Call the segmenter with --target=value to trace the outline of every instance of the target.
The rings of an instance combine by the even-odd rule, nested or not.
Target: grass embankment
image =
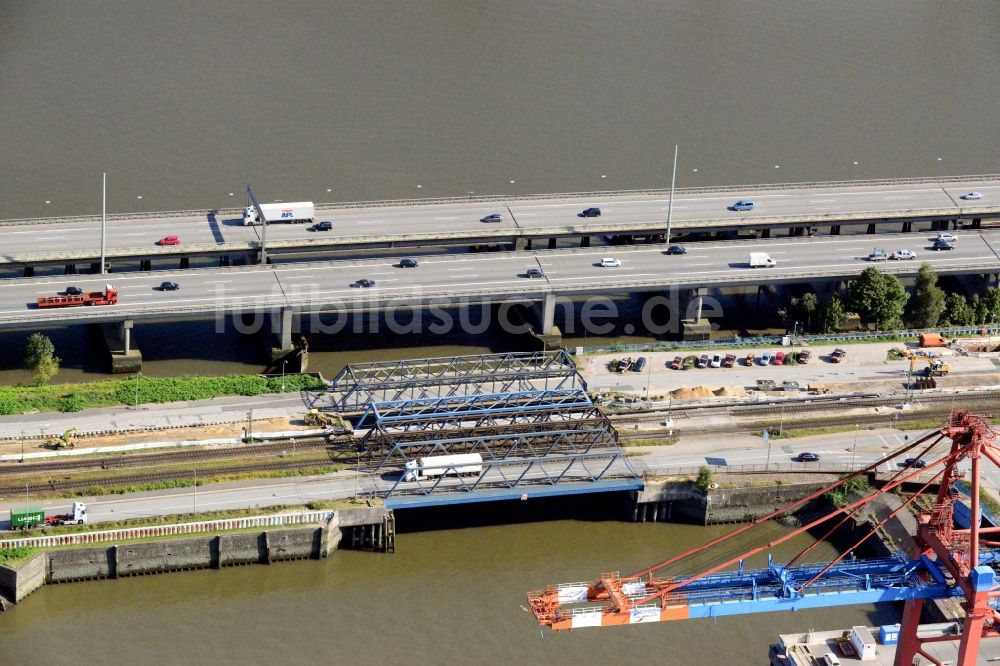
[[[31,558],[38,550],[34,548],[18,546],[11,548],[0,548],[0,565],[13,566]]]
[[[856,431],[856,425],[840,425],[823,427],[797,428],[793,425],[781,428],[779,423],[773,423],[756,426],[762,435],[763,428],[768,428],[770,439],[787,439]],[[866,424],[863,429],[868,430],[874,428],[893,428],[901,430],[927,430],[941,427],[946,419],[946,414],[940,417],[915,420],[906,420],[895,423],[887,419],[885,423],[877,425]]]
[[[642,447],[668,446],[676,444],[679,440],[678,435],[672,435],[659,438],[637,439],[622,439],[620,443],[623,448]]]
[[[266,378],[255,375],[231,375],[222,377],[202,376],[160,377],[137,377],[104,381],[31,387],[0,386],[0,414],[11,415],[32,411],[47,412],[74,412],[87,408],[132,405],[137,401],[142,404],[205,399],[226,396],[251,396],[282,392],[282,378]],[[311,375],[290,374],[284,377],[285,392],[322,388],[325,384],[318,378]]]

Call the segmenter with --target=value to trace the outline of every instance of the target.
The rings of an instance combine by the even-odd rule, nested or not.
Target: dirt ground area
[[[86,436],[77,439],[77,448],[89,448],[153,442],[230,438],[243,436],[244,423],[232,424],[132,432],[106,436]],[[314,428],[305,425],[300,419],[274,418],[263,420],[255,420],[253,426],[255,432],[275,432],[297,430],[310,430]],[[30,453],[54,450],[44,445],[49,438],[41,439],[26,439],[24,443],[24,453]],[[16,454],[21,452],[21,442],[17,440],[0,442],[0,454]]]

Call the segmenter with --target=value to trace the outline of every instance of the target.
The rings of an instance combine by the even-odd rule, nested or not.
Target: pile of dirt
[[[744,388],[738,386],[734,387],[724,386],[713,392],[715,396],[724,397],[745,397],[747,394]]]
[[[698,386],[694,387],[682,387],[671,392],[672,399],[683,400],[700,399],[713,397],[713,392],[707,386]]]

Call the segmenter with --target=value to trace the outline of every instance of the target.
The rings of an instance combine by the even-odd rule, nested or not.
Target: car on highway
[[[621,261],[615,258],[606,257],[601,259],[598,265],[602,267],[621,267]]]
[[[759,358],[759,364],[762,366],[766,366],[771,364],[773,360],[773,355],[769,352],[764,352]]]
[[[830,355],[830,361],[834,363],[839,363],[843,361],[846,356],[846,351],[837,347]]]
[[[668,365],[671,369],[678,370],[682,369],[683,365],[683,357],[679,356],[675,356],[674,358]]]
[[[730,206],[730,210],[735,211],[746,211],[753,210],[755,206],[755,202],[751,199],[739,199]]]
[[[722,367],[727,368],[731,368],[735,366],[736,360],[736,356],[733,354],[727,354],[722,362]]]
[[[888,259],[888,255],[884,249],[880,248],[875,248],[867,257],[867,261],[885,261]]]
[[[544,278],[544,273],[541,268],[530,268],[526,270],[525,276],[528,278]]]
[[[722,367],[723,359],[721,354],[716,353],[711,357],[710,366],[713,368],[718,368]]]
[[[954,249],[954,244],[945,240],[938,238],[940,239],[935,239],[932,249],[936,251],[949,250]]]
[[[309,231],[328,231],[332,230],[332,222],[328,221],[321,221],[309,227]]]
[[[802,350],[797,354],[796,359],[797,363],[802,364],[807,364],[811,357],[811,352],[808,350]]]
[[[178,245],[180,244],[180,240],[179,236],[173,235],[169,235],[160,239],[157,244],[161,246],[167,246]]]
[[[977,191],[973,191],[962,195],[960,198],[964,200],[979,200],[982,198],[982,194]]]
[[[177,290],[181,287],[177,282],[169,281],[165,281],[160,283],[159,290],[162,291],[173,291]]]
[[[402,268],[415,268],[419,265],[417,260],[412,258],[404,258],[400,260],[399,265]]]
[[[353,288],[370,288],[375,286],[375,281],[370,279],[360,279],[350,285]]]
[[[503,221],[502,213],[492,213],[494,214],[489,214],[480,219],[481,222],[486,223],[498,223]]]
[[[894,260],[915,260],[917,257],[916,253],[910,250],[902,249],[898,249],[893,251],[889,257],[889,259]]]
[[[678,245],[672,245],[667,249],[666,254],[671,255],[683,255],[687,253],[687,251],[685,247]]]
[[[926,462],[921,459],[917,458],[906,458],[901,464],[902,467],[911,467],[920,469],[926,467]]]
[[[70,286],[65,289],[65,294],[69,296],[80,295],[84,292],[82,289],[76,286]]]
[[[597,217],[601,216],[601,208],[592,207],[591,208],[587,208],[577,215],[580,217]]]
[[[785,354],[781,351],[777,351],[774,356],[774,365],[781,366],[779,365],[784,365],[785,359]]]
[[[957,241],[957,237],[953,234],[949,232],[939,232],[934,240],[938,240],[948,242],[953,242]]]
[[[795,459],[796,461],[801,462],[818,462],[820,459],[820,455],[816,453],[810,452],[801,452]]]
[[[703,354],[703,355],[699,357],[696,363],[696,368],[705,368],[709,365],[710,360],[707,354]]]

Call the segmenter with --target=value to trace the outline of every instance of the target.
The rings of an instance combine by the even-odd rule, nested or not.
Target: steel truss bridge
[[[957,464],[970,463],[970,516],[980,517],[980,468],[985,459],[1000,467],[998,436],[984,417],[956,410],[945,427],[907,444],[867,467],[776,511],[713,540],[628,576],[606,572],[587,582],[548,586],[527,596],[529,608],[542,626],[556,630],[596,627],[862,603],[905,601],[895,660],[896,666],[910,666],[917,653],[937,666],[944,663],[930,654],[929,643],[959,641],[956,666],[974,666],[982,638],[1000,638],[1000,527],[983,527],[977,517],[966,529],[956,525],[957,482],[966,475]],[[768,534],[757,546],[732,557],[725,550],[725,542],[783,514],[789,513],[906,452],[923,460],[943,441],[949,452],[923,468],[903,467],[880,489],[778,537]],[[900,511],[907,510],[917,497],[935,485],[938,489],[932,510],[918,514],[916,541],[919,551],[911,561],[903,557],[874,560],[855,560],[852,553]],[[920,490],[872,526],[870,530],[830,563],[798,564],[813,548],[854,517],[865,514],[873,500],[907,483],[916,483],[919,476]],[[963,598],[966,614],[960,635],[918,636],[920,613],[924,599]],[[742,562],[810,529],[820,529],[823,537],[797,554],[784,566],[769,560],[768,569],[747,572]],[[716,563],[698,572],[693,572],[706,556]]]
[[[442,398],[475,394],[493,394],[537,390],[586,388],[586,384],[577,371],[572,359],[565,351],[492,354],[355,364],[348,365],[332,380],[328,394],[335,408],[342,412],[362,411],[372,402],[391,402],[429,398]]]

